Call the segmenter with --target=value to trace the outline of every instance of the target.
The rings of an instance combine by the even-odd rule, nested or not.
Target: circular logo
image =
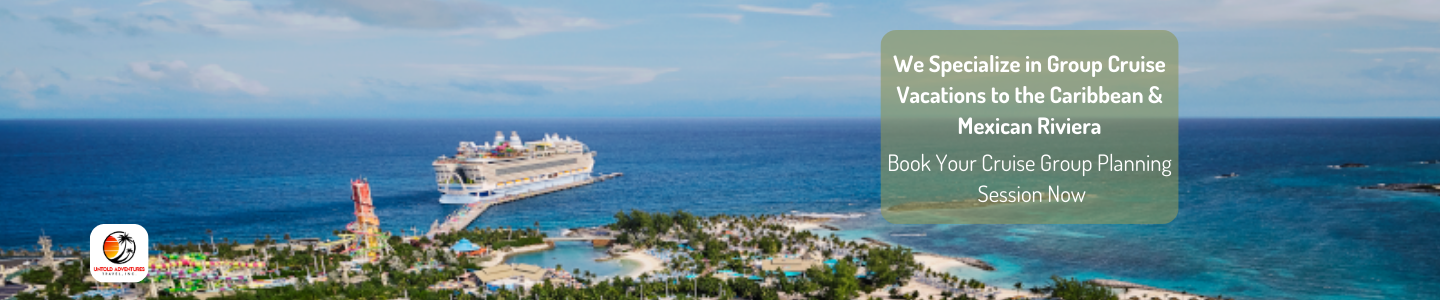
[[[106,236],[103,245],[103,250],[105,258],[111,262],[117,264],[124,264],[132,259],[135,255],[136,247],[134,240],[126,233],[122,231],[116,231]]]

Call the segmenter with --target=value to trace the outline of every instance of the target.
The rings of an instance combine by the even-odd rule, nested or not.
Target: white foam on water
[[[789,215],[800,217],[825,218],[860,218],[866,215],[863,213],[848,213],[844,214],[836,213],[813,213],[796,211],[792,211]]]

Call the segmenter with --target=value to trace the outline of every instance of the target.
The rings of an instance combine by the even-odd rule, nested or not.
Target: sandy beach
[[[504,262],[508,255],[530,252],[548,250],[554,247],[545,243],[540,243],[542,244],[531,245],[512,249],[512,251],[498,251],[493,253],[494,258],[480,263],[479,266],[484,267],[489,267],[498,265]]]
[[[785,225],[795,231],[802,231],[820,228],[820,223],[804,222],[798,222],[794,223],[789,223]]]
[[[932,270],[946,272],[949,270],[957,268],[969,268],[979,270],[979,268],[970,265],[953,258],[923,253],[914,254],[914,260]]]
[[[633,277],[637,277],[645,273],[653,273],[660,270],[663,266],[663,262],[659,259],[653,256],[644,253],[644,250],[633,250],[622,255],[619,259],[632,261],[640,264],[640,267],[621,276]]]
[[[817,229],[826,229],[824,224],[830,221],[831,217],[818,217],[810,216],[808,217],[794,217],[782,223],[783,225],[790,228],[795,231],[801,231]],[[854,217],[849,215],[835,215],[839,217]]]
[[[1178,292],[1152,288],[1130,288],[1128,292],[1124,289],[1116,289],[1115,292],[1122,300],[1135,298],[1140,299],[1150,299],[1154,297],[1158,297],[1161,299],[1168,299],[1173,298],[1185,300],[1191,300],[1208,299],[1203,296],[1191,294],[1183,294]]]
[[[927,296],[932,295],[939,297],[941,293],[941,290],[928,285],[911,281],[897,290],[901,293],[910,293],[916,291],[918,291],[922,299],[927,299]],[[889,293],[889,289],[878,289],[871,293],[863,295],[862,299],[870,297],[878,297],[882,299],[888,299]]]
[[[1142,299],[1150,299],[1155,296],[1164,299],[1169,299],[1173,297],[1180,300],[1207,299],[1200,295],[1189,294],[1121,281],[1097,279],[1091,281],[1103,286],[1112,287],[1119,298],[1123,300],[1135,298]],[[964,268],[979,269],[954,258],[922,253],[914,255],[915,261],[935,271],[946,272],[955,268]],[[972,294],[972,296],[984,298],[988,295],[994,294],[996,299],[1009,299],[1013,297],[1032,298],[1040,298],[1042,295],[1032,293],[1027,290],[1019,290],[1009,287],[991,286],[982,291]],[[928,285],[913,281],[898,289],[903,293],[918,291],[923,299],[931,294],[939,298],[941,290]],[[884,298],[888,294],[888,290],[878,290],[870,295]]]
[[[983,291],[973,293],[972,296],[982,299],[987,299],[986,295],[994,294],[996,299],[1009,299],[1013,297],[1030,298],[1042,298],[1043,296],[1031,293],[1027,291],[1018,291],[1014,289],[1008,289],[992,287],[987,288]],[[920,299],[928,299],[932,296],[937,299],[942,297],[942,290],[932,286],[914,281],[911,281],[897,290],[901,293],[919,292]],[[889,294],[889,289],[879,289],[866,296],[878,297],[884,299],[888,298]]]
[[[964,268],[973,269],[979,271],[987,271],[983,269],[964,262],[956,258],[925,253],[917,253],[913,256],[916,262],[934,271],[948,273],[952,270],[959,268]],[[987,295],[993,293],[996,295],[996,299],[1007,299],[1013,297],[1017,297],[1036,298],[1041,296],[1027,291],[1018,291],[1012,288],[992,287],[982,292],[976,294],[975,296]],[[940,290],[936,288],[923,284],[913,282],[901,288],[902,291],[919,291],[923,297],[932,293],[938,297]],[[986,284],[995,284],[992,282]]]
[[[1115,280],[1103,279],[1096,279],[1088,281],[1099,285],[1113,288],[1121,300],[1134,298],[1143,299],[1150,299],[1154,297],[1165,299],[1175,298],[1184,300],[1197,299],[1207,299],[1203,296],[1185,293],[1148,286],[1134,283]]]

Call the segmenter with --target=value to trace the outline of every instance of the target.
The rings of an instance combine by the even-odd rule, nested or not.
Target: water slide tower
[[[387,246],[385,240],[388,236],[383,236],[379,228],[379,220],[375,214],[369,183],[364,179],[352,180],[352,199],[354,203],[356,220],[346,227],[354,236],[353,242],[348,249],[355,258],[373,260],[378,259],[379,251]]]

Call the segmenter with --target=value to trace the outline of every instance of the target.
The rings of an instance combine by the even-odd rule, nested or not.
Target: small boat
[[[1223,174],[1215,176],[1215,178],[1229,178],[1238,177],[1238,174],[1233,172],[1227,174]]]

